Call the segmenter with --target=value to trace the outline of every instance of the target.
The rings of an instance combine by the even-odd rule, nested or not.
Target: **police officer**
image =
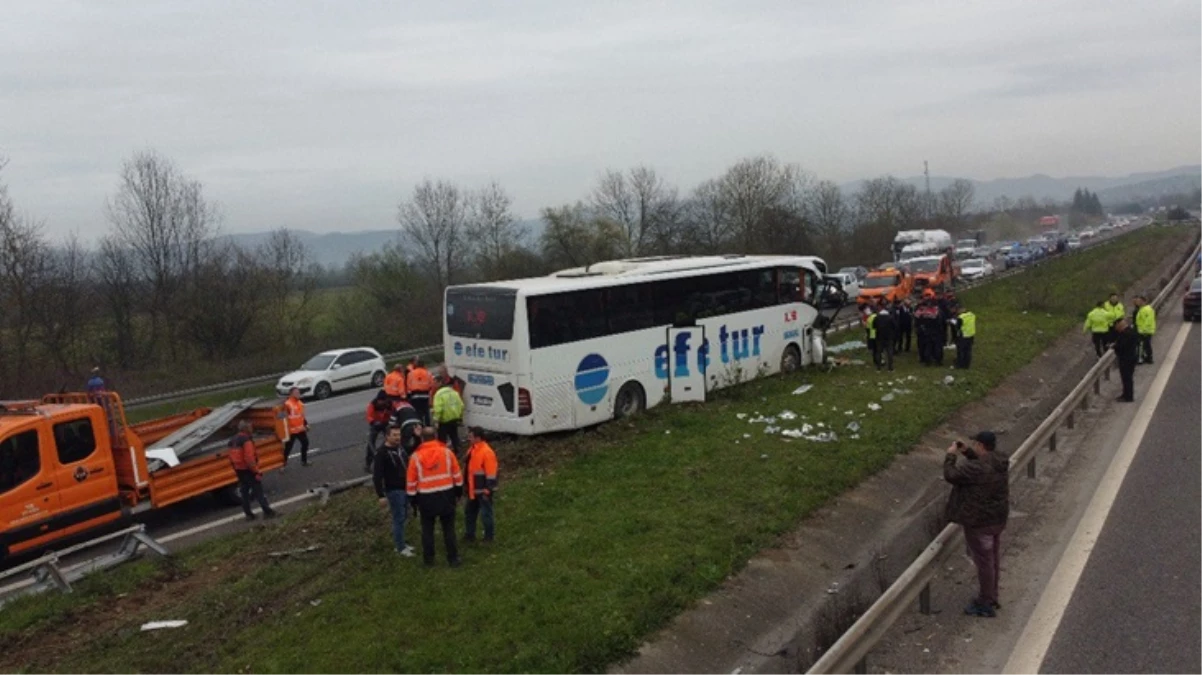
[[[1133,375],[1138,360],[1139,342],[1138,336],[1124,317],[1119,319],[1115,326],[1115,338],[1113,347],[1115,351],[1122,385],[1122,394],[1115,399],[1120,402],[1133,402]]]
[[[1124,317],[1125,313],[1124,307],[1117,293],[1112,293],[1109,297],[1108,301],[1104,303],[1103,308],[1107,313],[1109,318],[1109,329],[1106,338],[1107,346],[1112,345],[1116,337],[1117,332],[1115,325],[1118,320]]]
[[[1155,310],[1148,302],[1145,296],[1141,295],[1136,297],[1134,303],[1136,307],[1134,322],[1140,343],[1140,356],[1139,363],[1152,364],[1153,360],[1152,339],[1156,331],[1156,315]]]
[[[1110,312],[1106,309],[1104,301],[1099,301],[1093,309],[1087,314],[1083,328],[1083,332],[1090,333],[1097,357],[1101,358],[1108,346],[1111,323]]]
[[[955,363],[956,369],[967,369],[971,368],[973,346],[975,341],[976,327],[976,315],[972,312],[963,308],[957,308],[957,315],[952,321],[953,327],[956,334],[956,341],[957,353]]]

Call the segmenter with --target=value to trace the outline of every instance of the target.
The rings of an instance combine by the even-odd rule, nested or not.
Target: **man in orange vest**
[[[497,486],[497,477],[498,465],[495,452],[485,440],[482,428],[474,426],[468,429],[468,439],[470,444],[465,461],[466,466],[467,500],[465,507],[465,541],[474,542],[477,516],[481,518],[483,525],[483,542],[488,543],[493,542],[495,530],[493,499]]]
[[[440,521],[449,564],[457,568],[461,563],[456,545],[455,522],[457,499],[462,490],[463,478],[459,464],[453,452],[444,444],[436,440],[435,430],[427,425],[421,432],[422,443],[417,449],[409,464],[407,474],[407,494],[415,500],[420,511],[422,555],[426,567],[433,566],[435,557],[434,542],[435,519]]]
[[[403,365],[399,362],[394,365],[394,369],[385,377],[383,385],[383,390],[386,396],[394,402],[399,401],[405,397],[406,391],[406,373]]]
[[[252,423],[248,420],[242,420],[237,424],[238,432],[228,443],[229,451],[228,456],[237,477],[240,497],[246,520],[253,521],[257,518],[249,506],[252,496],[258,503],[265,518],[274,518],[276,514],[267,501],[263,492],[261,483],[262,477],[258,464],[257,451],[254,444]]]
[[[295,441],[299,440],[302,466],[309,466],[307,455],[309,447],[309,439],[307,433],[309,427],[305,418],[304,405],[300,398],[299,388],[293,387],[284,403],[287,427],[289,435],[284,447],[284,465],[286,466]]]
[[[431,425],[430,412],[430,398],[433,381],[431,374],[423,365],[421,359],[414,359],[413,366],[407,377],[406,387],[408,391],[408,400],[418,412],[423,424],[427,426]]]
[[[384,390],[377,392],[376,397],[368,402],[366,409],[366,420],[369,425],[369,439],[366,447],[365,464],[365,471],[371,473],[378,439],[385,434],[394,409],[394,404]]]

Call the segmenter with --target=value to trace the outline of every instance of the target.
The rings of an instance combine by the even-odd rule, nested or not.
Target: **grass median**
[[[962,301],[979,316],[973,371],[961,372],[920,367],[914,353],[900,356],[893,374],[855,366],[756,381],[718,393],[707,405],[663,406],[632,422],[608,424],[588,432],[508,443],[500,447],[503,491],[498,498],[498,542],[464,549],[464,568],[426,568],[392,553],[386,515],[365,490],[338,497],[325,507],[309,507],[273,526],[205,543],[168,562],[146,561],[84,581],[74,596],[50,595],[14,603],[0,612],[1,664],[9,671],[357,671],[599,671],[632,652],[648,635],[721,582],[824,502],[885,467],[959,406],[982,396],[1079,322],[1095,298],[1137,282],[1151,264],[1167,259],[1189,234],[1184,228],[1147,228],[1117,241],[962,294]],[[835,432],[837,442],[787,438],[750,419],[774,415],[777,428]],[[184,628],[140,633],[142,621],[186,618]],[[316,545],[317,551],[273,558],[268,553]],[[814,386],[802,395],[791,394],[803,382]]]

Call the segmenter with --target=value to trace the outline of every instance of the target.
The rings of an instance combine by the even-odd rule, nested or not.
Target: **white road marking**
[[[1085,567],[1091,555],[1126,475],[1133,461],[1185,343],[1192,324],[1186,323],[1181,326],[1167,355],[1126,433],[1116,454],[1102,479],[1042,595],[1003,671],[1007,673],[1038,673]]]
[[[180,539],[195,535],[214,528],[244,520],[245,516],[240,513],[212,521],[161,537],[156,537],[157,542],[165,544]],[[313,498],[318,495],[307,492],[272,503],[273,508],[283,507],[297,502]],[[256,509],[251,509],[256,513],[261,513]]]

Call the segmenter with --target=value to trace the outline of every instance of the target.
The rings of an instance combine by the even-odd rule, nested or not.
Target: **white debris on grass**
[[[860,437],[860,435],[858,434],[853,434],[849,437],[854,440],[858,440]]]
[[[880,411],[882,408],[879,404],[875,403],[869,403],[867,406],[870,410],[875,411]]]
[[[776,420],[776,417],[767,417],[760,415],[759,416],[757,412],[757,417],[749,419],[749,423],[754,423],[752,424],[760,423],[770,425],[775,424]]]
[[[783,410],[777,417],[781,420],[793,420],[797,418],[797,414],[792,411],[788,410]]]
[[[798,395],[803,394],[812,389],[813,385],[811,384],[803,384],[797,388],[791,393],[794,395]]]
[[[783,436],[791,438],[803,438],[804,434],[798,429],[787,429],[781,432],[782,437]]]
[[[881,397],[881,402],[889,402],[895,400],[895,395],[891,392]]]
[[[766,434],[775,434],[780,432],[780,427],[769,425],[764,428],[763,432]]]
[[[864,341],[856,340],[846,342],[833,346],[829,346],[826,351],[829,354],[836,354],[857,349],[866,348],[867,346]]]
[[[856,433],[861,430],[861,425],[856,421],[852,421],[846,425],[846,429],[851,432]]]
[[[943,384],[947,385],[951,385],[955,382],[955,378],[951,375],[948,375],[943,378]]]
[[[748,415],[745,413],[737,413],[736,415],[737,419],[742,420],[743,420],[747,419]]]
[[[162,629],[177,628],[182,627],[188,624],[188,620],[165,620],[163,621],[154,621],[145,623],[141,625],[141,631],[152,631]]]
[[[742,438],[749,439],[751,438],[751,434],[747,433],[744,433]]]

